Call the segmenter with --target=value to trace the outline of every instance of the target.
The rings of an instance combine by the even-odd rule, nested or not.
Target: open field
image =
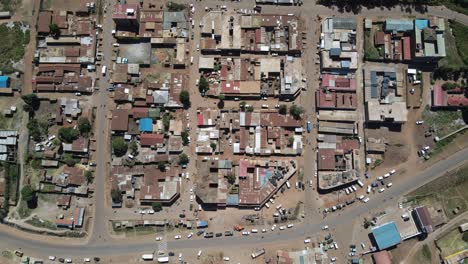
[[[468,206],[468,182],[468,166],[464,166],[419,188],[406,196],[408,202],[423,205],[428,205],[439,204],[443,206],[446,216],[453,219],[456,216],[453,211],[458,207],[459,209],[459,214],[467,210]]]
[[[439,63],[439,67],[445,67],[458,69],[464,66],[465,65],[464,61],[460,55],[459,54],[457,47],[457,41],[454,36],[455,32],[456,34],[455,28],[452,35],[449,30],[445,35],[446,43],[446,57],[440,60]],[[458,25],[457,28],[459,32],[464,26],[462,25]],[[455,24],[450,24],[446,21],[446,28],[450,28],[450,25],[454,25]],[[459,34],[461,33],[456,33]]]
[[[455,228],[441,238],[436,241],[436,243],[438,247],[441,251],[442,257],[446,257],[463,250],[467,248],[468,248],[468,242],[464,241],[462,238],[462,233],[460,233],[458,228]]]
[[[29,28],[25,27],[19,23],[15,23],[14,25],[4,24],[0,24],[0,34],[2,35],[3,41],[0,42],[0,50],[2,51],[0,55],[0,70],[6,73],[11,73],[15,71],[13,63],[22,60],[25,52],[25,46],[29,43],[30,37]]]
[[[456,22],[451,22],[451,26],[453,34],[455,37],[455,43],[458,50],[459,55],[464,64],[467,65],[468,63],[468,27],[460,23]]]
[[[432,111],[427,106],[422,115],[422,119],[424,120],[426,126],[434,129],[436,135],[440,137],[444,136],[466,125],[461,111]]]

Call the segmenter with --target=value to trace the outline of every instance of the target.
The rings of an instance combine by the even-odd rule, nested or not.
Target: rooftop
[[[390,222],[373,228],[372,231],[373,238],[374,238],[376,243],[379,250],[383,250],[394,246],[400,244],[401,240],[400,234],[396,225],[394,222]]]

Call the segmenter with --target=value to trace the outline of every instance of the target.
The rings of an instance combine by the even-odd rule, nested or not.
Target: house
[[[69,217],[59,218],[55,220],[55,223],[58,228],[68,228],[70,229],[79,228],[83,227],[85,211],[85,208],[82,208],[78,207],[73,210],[73,212]]]
[[[163,144],[165,140],[164,139],[164,135],[160,134],[153,134],[145,133],[140,135],[140,145],[143,147],[151,147],[155,146],[159,144]]]
[[[66,153],[70,153],[74,156],[79,157],[86,157],[88,156],[89,146],[89,139],[88,139],[84,137],[80,137],[76,139],[71,143],[67,143],[63,142],[62,145],[63,151]]]
[[[129,125],[129,114],[128,110],[124,109],[117,109],[112,111],[111,129],[113,133],[123,133],[128,131]]]

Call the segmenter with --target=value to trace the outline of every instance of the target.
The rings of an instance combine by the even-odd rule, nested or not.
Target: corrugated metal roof
[[[382,250],[396,245],[400,243],[401,241],[401,237],[397,227],[395,223],[394,222],[390,222],[377,227],[376,227],[372,229],[372,233],[379,249],[380,250]]]
[[[356,30],[357,26],[357,24],[356,19],[352,18],[333,18],[333,28],[336,29],[343,29]]]
[[[405,19],[387,19],[385,22],[385,30],[388,31],[398,32],[409,31],[413,30],[413,21]]]

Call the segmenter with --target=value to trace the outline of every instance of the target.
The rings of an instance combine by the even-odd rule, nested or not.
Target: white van
[[[102,66],[102,76],[106,76],[107,66],[103,65],[105,66]]]
[[[370,199],[371,198],[367,197],[362,200],[364,203],[367,203]]]
[[[199,250],[197,256],[198,260],[200,258],[202,254],[202,250]]]
[[[193,56],[191,56],[190,63],[193,64]]]
[[[357,189],[354,185],[352,186],[350,187],[355,191],[357,191]]]
[[[372,189],[371,185],[368,185],[367,188],[367,193],[369,194],[370,193]]]
[[[357,182],[360,187],[362,188],[364,185],[362,182],[363,181],[358,180]]]
[[[395,168],[394,170],[393,168],[390,172],[391,175],[395,174],[396,172]]]
[[[286,183],[286,185],[288,189],[292,187],[291,186],[288,180]]]
[[[269,203],[265,203],[265,207],[270,208],[270,207]]]
[[[360,195],[358,198],[359,200],[363,200],[364,199],[364,195]]]
[[[143,260],[146,261],[152,261],[154,259],[154,255],[152,254],[143,254],[142,257]]]
[[[391,182],[387,184],[387,188],[390,188],[393,184]]]
[[[380,188],[378,192],[381,193],[385,191],[385,188],[381,188],[381,190]]]
[[[252,228],[251,233],[258,233],[258,230],[257,229],[253,229]]]
[[[134,159],[134,156],[130,154],[128,154],[127,157],[131,159]]]

